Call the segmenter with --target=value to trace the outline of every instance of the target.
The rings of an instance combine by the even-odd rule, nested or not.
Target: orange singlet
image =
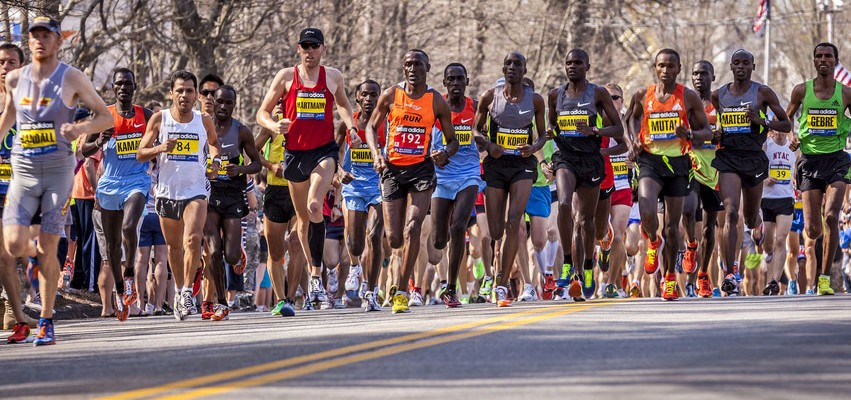
[[[401,83],[395,90],[394,101],[388,116],[388,135],[386,151],[388,161],[395,166],[409,166],[423,162],[430,155],[432,132],[435,122],[434,108],[433,104],[435,92],[431,89],[427,90],[419,99],[412,99],[406,95],[404,88]]]
[[[676,157],[687,154],[691,144],[686,140],[680,139],[675,132],[676,127],[681,124],[689,128],[684,97],[685,86],[677,84],[673,94],[664,102],[658,101],[655,94],[656,84],[648,86],[643,104],[644,110],[639,136],[645,152],[660,156]]]

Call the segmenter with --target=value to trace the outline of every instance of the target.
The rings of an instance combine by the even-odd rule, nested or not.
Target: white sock
[[[548,273],[546,272],[548,265],[545,253],[546,253],[546,247],[539,251],[533,248],[533,253],[538,265],[539,269],[543,275],[544,274]]]
[[[559,245],[558,241],[548,241],[545,247],[546,259],[547,263],[545,264],[548,268],[549,272],[547,273],[552,273],[552,267],[555,263],[556,255],[557,257],[558,248],[557,246]]]

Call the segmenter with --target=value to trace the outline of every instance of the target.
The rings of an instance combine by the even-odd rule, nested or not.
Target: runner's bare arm
[[[443,166],[448,163],[448,159],[458,151],[459,144],[454,130],[454,126],[452,122],[451,112],[448,104],[442,96],[436,95],[433,98],[433,106],[435,110],[435,115],[441,126],[446,143],[445,149],[441,151],[432,151],[431,155],[435,163],[439,166]]]
[[[101,132],[114,126],[114,120],[105,103],[95,90],[92,83],[81,71],[71,67],[66,73],[65,78],[65,85],[75,91],[75,98],[89,107],[93,114],[93,117],[79,122],[64,124],[60,129],[62,134],[66,139],[71,140],[75,139],[85,133]]]
[[[606,117],[611,124],[598,130],[597,134],[601,136],[606,136],[616,138],[622,138],[624,134],[624,131],[619,112],[615,107],[608,90],[603,87],[597,87],[595,94],[597,103],[602,106],[602,109]]]
[[[786,114],[790,119],[797,113],[804,99],[806,91],[806,84],[802,83],[795,86],[791,94],[789,104],[787,105]],[[797,129],[793,129],[791,132],[789,146],[791,150],[796,151],[800,144],[800,140]],[[843,98],[844,96],[844,90],[843,92]]]
[[[276,105],[286,93],[286,83],[293,78],[294,69],[290,67],[282,69],[277,73],[258,110],[256,118],[258,124],[272,132],[273,137],[280,133],[286,133],[286,129],[289,125],[289,121],[285,119],[279,121],[275,118],[271,114]]]
[[[557,124],[557,112],[555,111],[557,106],[558,88],[554,88],[549,91],[547,98],[548,110],[553,110],[547,114],[547,134],[552,137],[555,135]]]
[[[780,132],[789,132],[792,126],[787,115],[780,105],[779,100],[775,92],[768,86],[762,85],[759,90],[759,95],[763,100],[762,104],[765,104],[775,115],[775,119],[766,124],[764,119],[761,118],[755,110],[749,109],[749,116],[754,116],[751,120],[772,130]]]
[[[16,122],[16,110],[13,97],[14,90],[16,86],[20,72],[18,69],[7,73],[5,84],[5,106],[1,116],[0,114],[0,132],[8,132]]]
[[[238,175],[239,173],[248,174],[255,174],[260,172],[262,168],[261,158],[257,149],[254,145],[254,138],[249,128],[243,125],[238,131],[241,150],[251,161],[248,165],[238,166],[230,164],[226,167],[230,176],[231,169],[235,169],[237,171],[233,175]]]
[[[632,144],[633,154],[637,154],[642,151],[642,147],[639,135],[641,122],[643,118],[643,100],[646,94],[646,88],[636,92],[631,98],[627,112],[624,118],[626,122],[627,133]]]
[[[145,133],[140,142],[136,157],[138,162],[146,162],[151,160],[161,153],[171,151],[174,147],[176,143],[176,139],[169,139],[165,142],[155,146],[162,121],[162,111],[153,114],[147,125]],[[164,110],[168,113],[168,108]]]
[[[527,149],[522,146],[518,146],[518,150],[520,151],[522,157],[528,157],[532,155],[536,152],[542,149],[550,137],[546,132],[545,126],[545,115],[546,105],[542,96],[538,93],[534,93],[533,102],[535,113],[535,124],[533,134],[535,139],[532,145]]]
[[[480,96],[476,111],[473,132],[474,140],[476,141],[477,147],[480,151],[486,152],[492,157],[499,158],[503,153],[504,149],[500,146],[490,141],[488,137],[487,129],[489,108],[493,101],[494,97],[494,89],[489,89]]]
[[[712,132],[707,119],[702,101],[697,93],[690,89],[686,88],[684,95],[686,109],[690,130],[692,136],[691,140],[697,141],[698,143],[712,139]],[[684,133],[690,131],[681,125],[677,127],[677,132],[680,137],[685,139]]]
[[[377,103],[376,108],[373,112],[366,128],[366,139],[374,160],[374,168],[380,172],[385,166],[385,161],[378,144],[377,133],[380,128],[380,124],[383,123],[390,110],[393,103],[397,86],[394,85],[384,90],[380,96]]]
[[[353,118],[353,114],[351,106],[345,90],[345,80],[343,74],[335,69],[327,68],[332,72],[336,86],[334,95],[338,113],[343,123],[349,131],[356,126]]]
[[[210,153],[210,157],[214,159],[220,157],[221,151],[217,133],[216,132],[214,123],[211,116],[206,115],[202,115],[202,121],[207,133],[207,139],[209,147]]]

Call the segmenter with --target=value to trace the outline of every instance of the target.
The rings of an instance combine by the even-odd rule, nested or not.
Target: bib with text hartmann
[[[559,135],[563,137],[579,137],[584,136],[582,133],[576,130],[577,122],[581,121],[590,126],[588,110],[582,109],[576,109],[578,110],[562,111],[560,112],[557,120],[559,129]]]
[[[679,114],[675,111],[667,111],[663,112],[658,112],[650,113],[648,117],[648,126],[651,140],[658,141],[672,140],[677,138],[675,131],[677,126],[681,121]]]
[[[23,148],[22,152],[24,156],[30,157],[53,152],[57,150],[56,132],[53,122],[36,122],[32,123],[21,123],[19,129],[20,140]]]
[[[169,133],[168,138],[177,140],[175,147],[167,155],[167,160],[180,161],[186,161],[197,162],[198,160],[199,135],[195,133]]]
[[[837,119],[838,113],[836,109],[829,108],[831,109],[809,109],[807,115],[807,119],[809,134],[819,136],[833,136],[837,134]]]
[[[326,101],[324,92],[316,92],[298,91],[296,98],[296,107],[297,119],[318,120],[324,120],[325,116]]]

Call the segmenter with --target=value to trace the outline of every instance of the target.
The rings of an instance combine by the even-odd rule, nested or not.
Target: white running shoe
[[[422,294],[418,291],[411,291],[409,297],[408,305],[411,306],[423,306],[423,299]]]
[[[311,278],[309,286],[309,300],[317,302],[325,302],[327,299],[326,293],[323,287],[319,278]]]
[[[328,292],[332,293],[336,293],[338,288],[338,273],[336,268],[334,269],[330,269],[328,272]]]
[[[527,283],[524,286],[524,287],[523,291],[518,298],[519,301],[535,301],[537,298],[534,287],[531,284]]]
[[[150,303],[147,303],[145,309],[144,314],[150,316],[152,316],[153,315],[155,311],[155,307],[154,304]]]
[[[364,301],[363,303],[365,312],[376,311],[381,311],[381,307],[376,300],[375,294],[371,291],[367,291],[364,295]]]
[[[345,291],[353,291],[358,290],[359,286],[360,277],[362,272],[362,266],[350,266],[349,272],[347,278],[345,282]]]

